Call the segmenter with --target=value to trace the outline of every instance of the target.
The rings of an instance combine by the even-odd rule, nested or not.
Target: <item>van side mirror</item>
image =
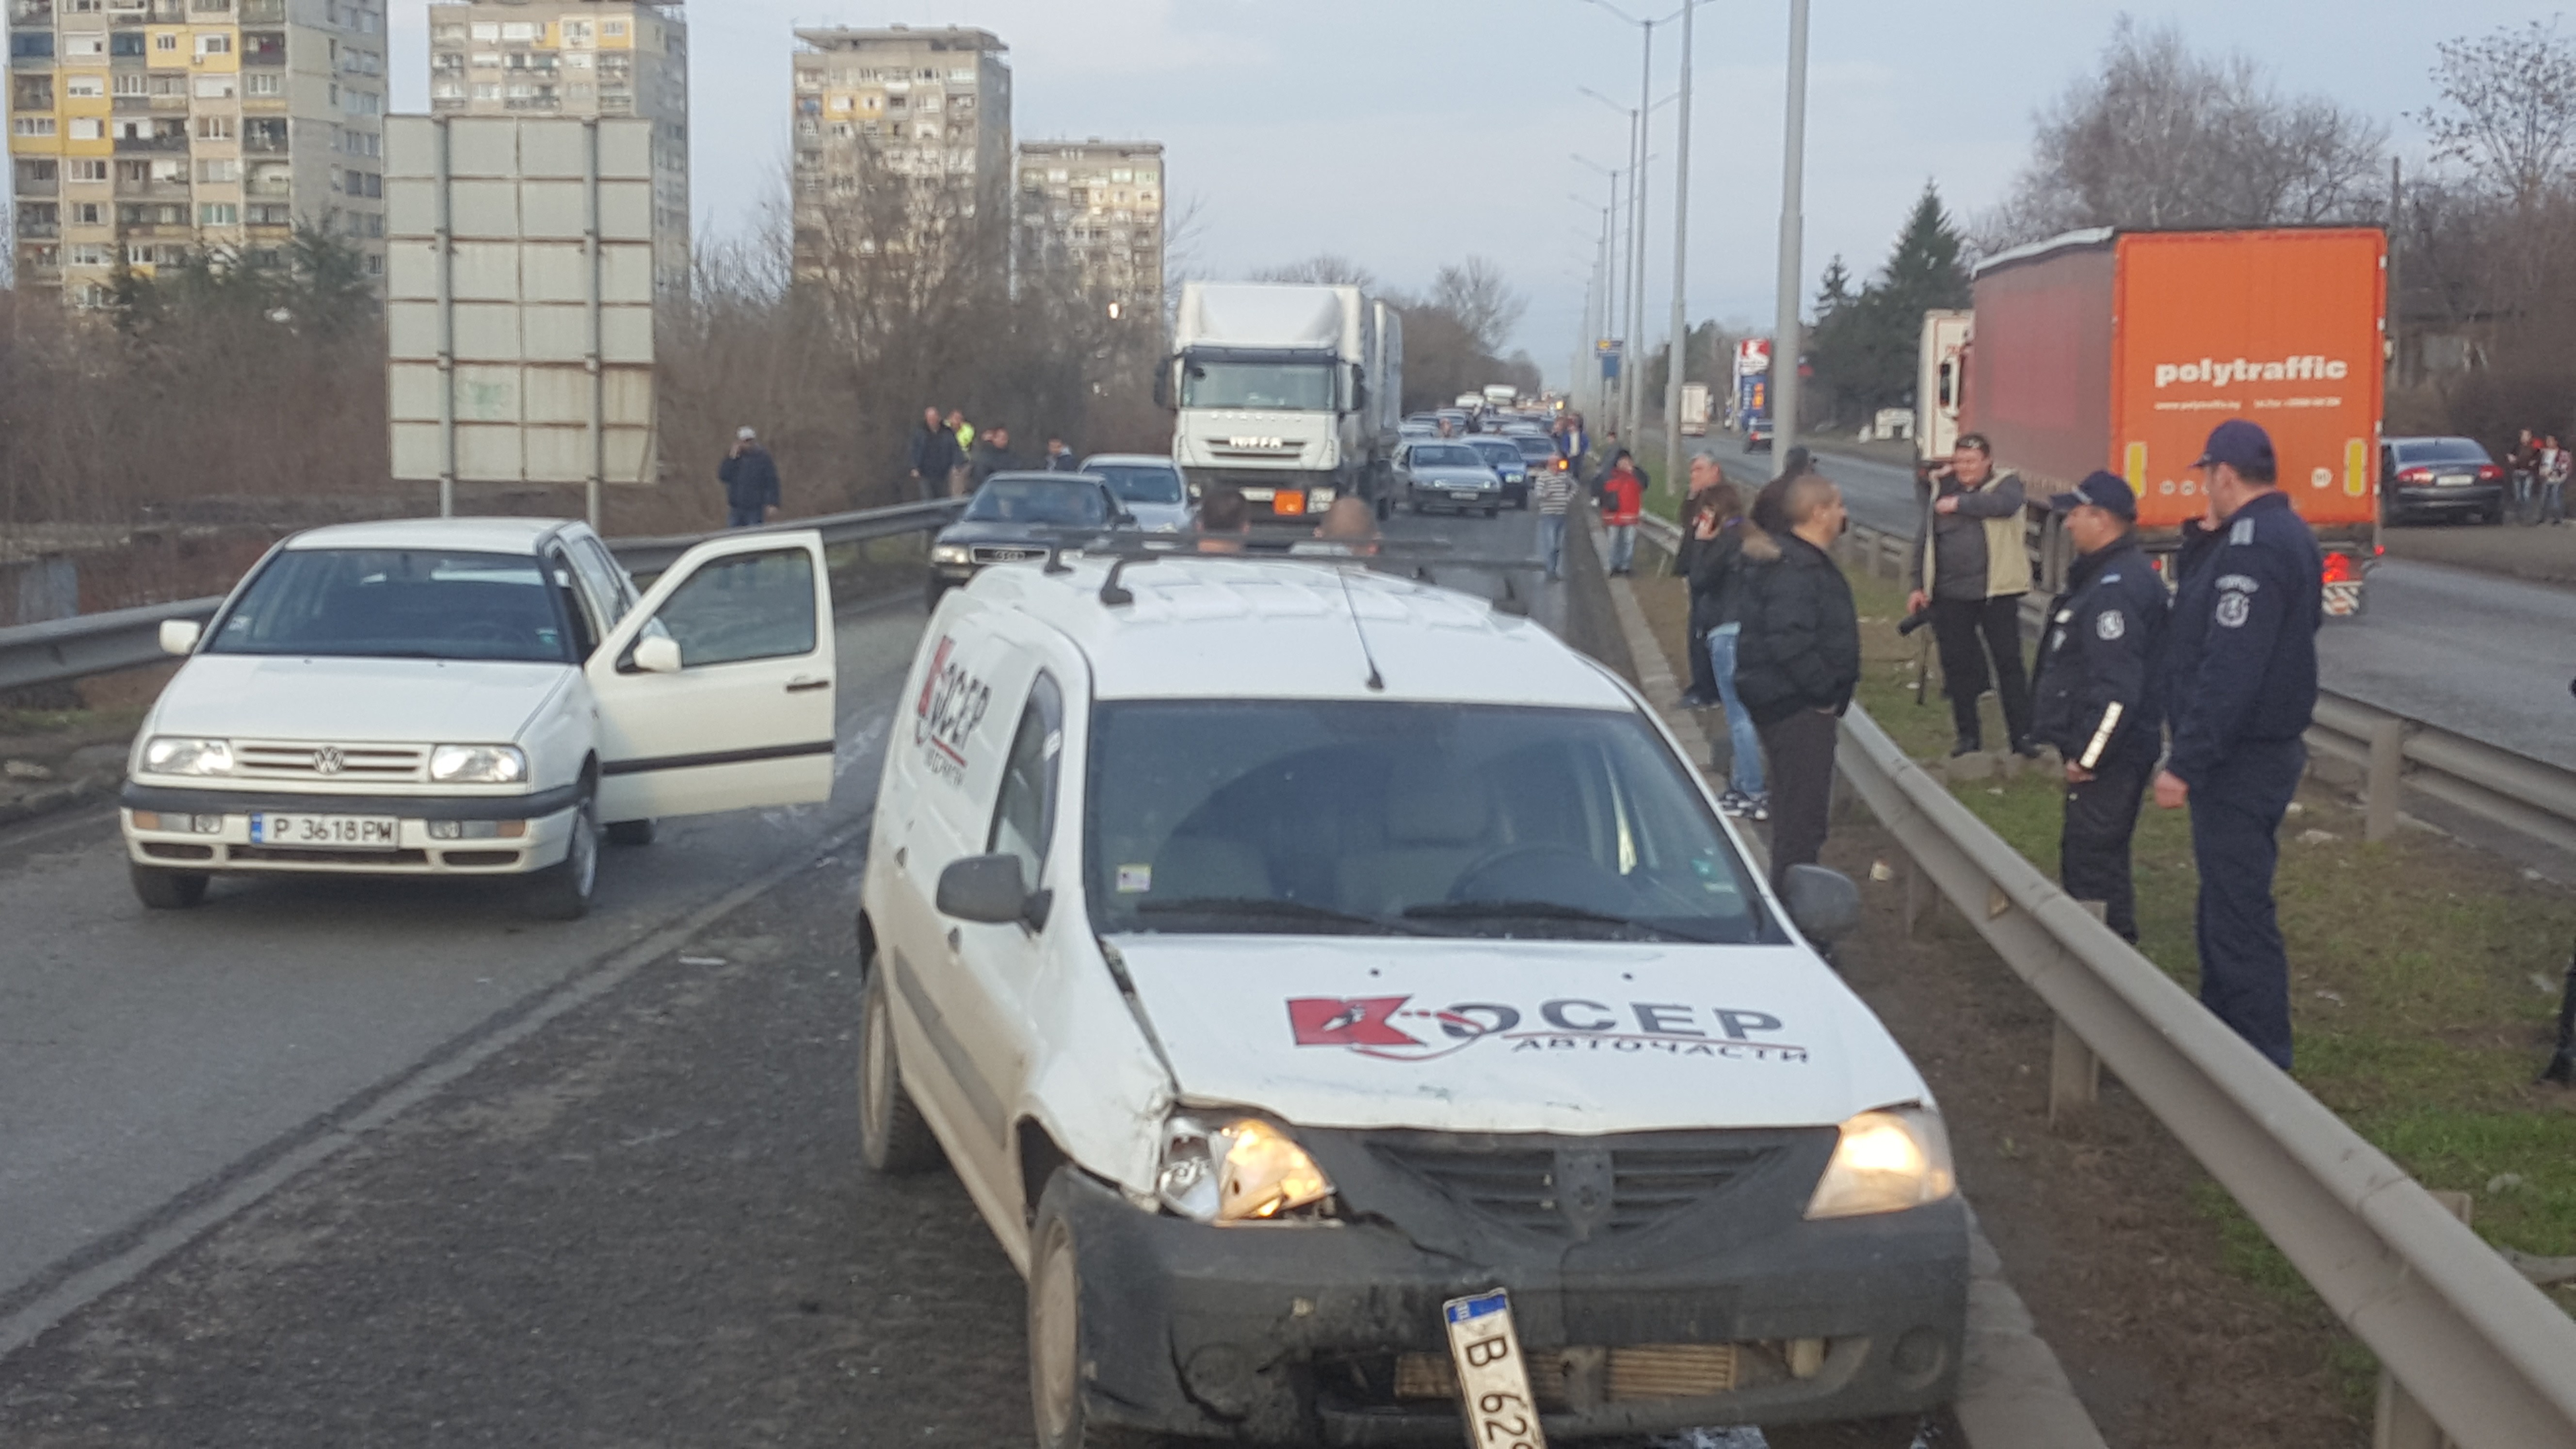
[[[936,888],[935,907],[943,915],[981,924],[1023,923],[1033,929],[1042,929],[1051,909],[1052,892],[1025,889],[1020,858],[1006,854],[991,854],[958,859],[943,869]]]
[[[1840,873],[1820,866],[1803,864],[1790,867],[1780,888],[1784,907],[1801,934],[1819,943],[1831,943],[1859,927],[1862,915],[1861,896],[1855,883]]]
[[[195,620],[173,619],[164,621],[159,625],[158,642],[163,652],[176,656],[186,656],[192,653],[203,637],[203,624]]]

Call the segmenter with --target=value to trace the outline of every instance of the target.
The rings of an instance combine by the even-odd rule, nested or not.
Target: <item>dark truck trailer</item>
[[[2317,534],[2326,556],[2321,587],[2329,616],[2361,613],[2364,569],[2377,552],[2379,448],[2384,393],[2386,235],[2376,228],[2304,228],[2217,232],[2079,232],[1997,256],[1978,267],[1961,427],[1990,437],[1998,464],[2022,475],[2036,505],[2099,468],[2124,476],[2139,496],[2141,542],[2162,561],[2179,549],[2182,523],[2207,507],[2194,463],[2211,428],[2232,417],[2257,422],[2270,433],[2280,462],[2280,487]],[[2060,588],[2071,552],[2047,520],[2040,534],[2041,587]]]

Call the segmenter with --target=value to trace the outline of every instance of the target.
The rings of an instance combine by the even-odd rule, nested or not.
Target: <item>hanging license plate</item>
[[[1458,1378],[1469,1441],[1479,1449],[1545,1449],[1546,1444],[1505,1290],[1446,1301],[1443,1310],[1448,1342]]]

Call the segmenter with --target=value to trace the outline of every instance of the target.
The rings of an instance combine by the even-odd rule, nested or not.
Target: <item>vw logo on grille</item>
[[[339,773],[345,767],[345,758],[339,748],[326,746],[315,751],[313,755],[312,767],[317,774],[330,775]]]

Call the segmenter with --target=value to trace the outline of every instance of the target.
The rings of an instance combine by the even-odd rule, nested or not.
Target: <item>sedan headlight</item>
[[[1937,1202],[1953,1194],[1956,1184],[1949,1144],[1937,1113],[1922,1107],[1900,1107],[1864,1112],[1842,1123],[1837,1147],[1812,1196],[1804,1216],[1810,1220],[1850,1217],[1904,1210]]]
[[[933,547],[930,554],[931,561],[935,564],[965,564],[971,561],[970,549],[966,546],[941,544]]]
[[[1199,1222],[1219,1224],[1272,1219],[1323,1200],[1334,1192],[1331,1183],[1304,1150],[1279,1129],[1254,1117],[1220,1121],[1180,1114],[1168,1120],[1157,1184],[1159,1198],[1170,1211]]]
[[[432,752],[429,773],[434,782],[460,784],[511,784],[528,779],[528,761],[522,751],[512,746],[478,745],[440,745]]]
[[[143,768],[153,773],[202,776],[231,774],[235,762],[227,740],[156,736],[146,742],[142,755]]]

